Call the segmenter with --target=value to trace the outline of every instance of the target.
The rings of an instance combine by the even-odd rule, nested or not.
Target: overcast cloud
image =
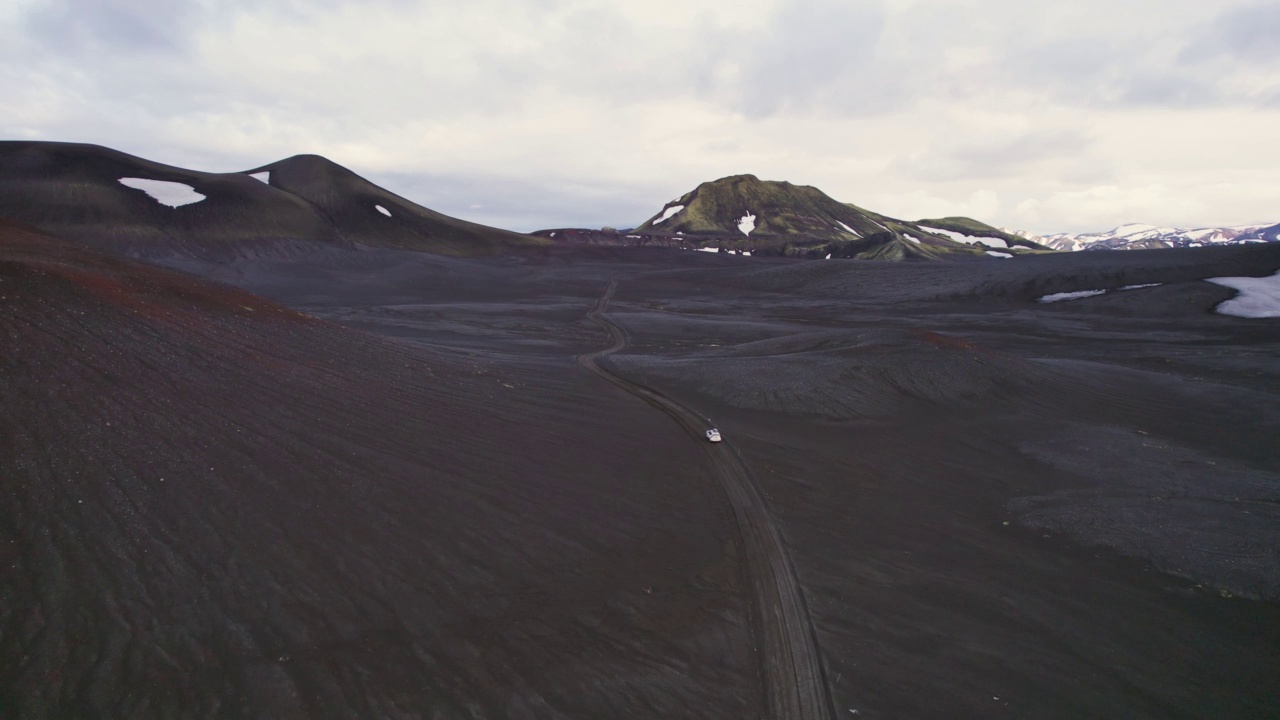
[[[1036,232],[1102,230],[1128,221],[1182,226],[1280,222],[1280,10],[1276,2],[1168,0],[1045,2],[1037,0],[782,0],[608,2],[593,0],[276,0],[6,0],[0,14],[0,138],[93,142],[170,164],[212,171],[242,170],[298,153],[320,153],[409,198],[444,213],[513,229],[637,224],[700,182],[739,173],[817,186],[838,199],[907,219],[960,214]]]

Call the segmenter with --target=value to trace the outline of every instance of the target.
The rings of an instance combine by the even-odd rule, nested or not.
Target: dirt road
[[[744,461],[729,441],[705,445],[734,513],[744,553],[766,702],[770,718],[777,720],[814,720],[834,717],[808,611],[788,555]],[[598,360],[626,348],[627,334],[603,315],[618,286],[614,279],[588,316],[609,333],[614,343],[608,348],[576,358],[583,367],[630,392],[670,416],[696,438],[702,439],[707,424],[698,414],[655,391],[607,371]]]

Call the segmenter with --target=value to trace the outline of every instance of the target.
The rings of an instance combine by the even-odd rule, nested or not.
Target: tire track
[[[758,654],[769,716],[777,720],[817,720],[834,718],[809,614],[793,568],[778,531],[768,513],[747,465],[734,447],[727,441],[715,445],[704,443],[734,513],[744,552],[754,625],[759,643]],[[612,373],[599,365],[599,359],[623,350],[627,344],[626,332],[603,316],[619,284],[615,278],[586,317],[608,332],[613,342],[609,348],[577,357],[578,364],[666,413],[692,435],[701,439],[706,426],[703,419],[696,413],[656,391]]]

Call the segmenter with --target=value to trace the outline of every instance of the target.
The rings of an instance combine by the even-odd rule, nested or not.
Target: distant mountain
[[[482,255],[546,242],[537,238],[459,220],[414,204],[317,155],[301,155],[240,173],[205,173],[157,163],[96,145],[36,142],[0,142],[0,214],[58,236],[139,256],[174,254],[215,255],[279,253],[300,242],[410,249],[449,255]]]
[[[1107,232],[1078,234],[1061,233],[1045,236],[1038,241],[1056,250],[1076,251],[1081,250],[1117,250],[1207,246],[1280,241],[1280,224],[1186,229],[1159,227],[1142,224],[1126,224]]]
[[[717,247],[766,255],[904,260],[929,260],[952,256],[981,256],[985,251],[1008,256],[1009,244],[995,235],[979,241],[958,241],[941,227],[934,230],[837,201],[815,187],[794,185],[787,182],[763,181],[753,175],[737,175],[705,183],[663,206],[661,210],[626,236],[651,243],[655,238],[676,239],[692,247]],[[995,229],[968,219],[957,219],[984,228]],[[1022,243],[1023,248],[1033,249],[1034,243]]]

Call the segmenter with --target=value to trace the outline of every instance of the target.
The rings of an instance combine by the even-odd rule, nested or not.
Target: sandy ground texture
[[[1218,316],[1212,308],[1235,293],[1203,278],[1269,274],[1280,267],[1280,246],[1071,255],[931,264],[773,261],[659,249],[556,248],[468,261],[400,251],[301,246],[215,264],[175,254],[162,262],[270,298],[108,258],[9,228],[0,255],[0,468],[6,548],[0,639],[0,702],[17,716],[318,717],[765,717],[771,712],[769,657],[762,657],[760,570],[711,449],[669,414],[573,362],[614,345],[598,365],[722,428],[793,573],[818,662],[831,716],[885,718],[1270,717],[1280,705],[1280,450],[1280,322]],[[1040,296],[1142,284],[1153,286],[1046,305]],[[624,343],[590,319],[612,281],[617,287],[602,314]]]
[[[699,444],[632,397],[574,365],[572,356],[520,357],[408,345],[316,320],[226,286],[102,256],[8,226],[0,243],[0,457],[3,582],[0,586],[0,716],[19,718],[111,717],[430,718],[744,717],[761,703],[729,512],[720,501]]]

